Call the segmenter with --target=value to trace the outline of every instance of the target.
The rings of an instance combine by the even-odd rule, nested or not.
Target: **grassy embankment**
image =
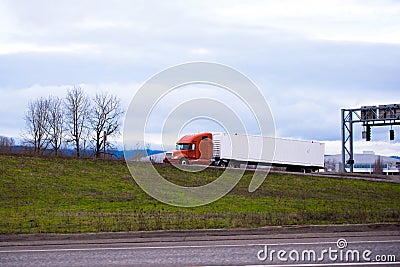
[[[400,184],[276,174],[270,174],[259,189],[252,194],[246,190],[253,174],[246,173],[234,190],[220,200],[205,206],[193,208],[179,208],[160,203],[147,195],[139,188],[131,177],[124,162],[29,157],[21,156],[0,156],[0,233],[37,233],[44,232],[61,233],[174,229],[253,227],[271,225],[362,223],[385,222],[400,222]],[[207,170],[200,173],[189,173],[180,171],[172,167],[161,165],[157,167],[159,173],[179,184],[198,185],[208,183],[220,175],[222,170]]]

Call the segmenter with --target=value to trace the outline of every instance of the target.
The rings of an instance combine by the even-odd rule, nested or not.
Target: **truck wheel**
[[[180,159],[180,164],[183,165],[189,165],[189,161],[185,158],[181,158],[183,159]]]
[[[218,166],[222,167],[226,167],[224,168],[228,167],[228,163],[229,162],[220,160],[218,164]]]

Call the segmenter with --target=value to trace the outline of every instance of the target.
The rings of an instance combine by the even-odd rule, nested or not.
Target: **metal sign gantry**
[[[364,133],[367,140],[370,138],[370,129],[374,126],[387,126],[400,125],[400,104],[389,104],[391,105],[368,106],[362,106],[361,108],[353,109],[341,109],[342,127],[342,167],[341,165],[342,172],[346,172],[346,164],[350,164],[350,172],[353,172],[354,159],[353,148],[353,123],[362,123],[368,130]],[[390,136],[394,138],[394,134],[391,129]]]

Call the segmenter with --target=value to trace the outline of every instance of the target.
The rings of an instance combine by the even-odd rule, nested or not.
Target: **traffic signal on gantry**
[[[371,126],[367,125],[366,128],[366,141],[371,141]]]

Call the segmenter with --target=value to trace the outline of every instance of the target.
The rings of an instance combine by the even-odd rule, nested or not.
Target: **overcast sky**
[[[24,125],[23,117],[28,101],[40,96],[56,95],[64,96],[68,88],[78,84],[91,95],[101,91],[108,91],[119,96],[126,107],[141,84],[153,75],[172,65],[193,61],[210,61],[228,65],[248,76],[262,90],[268,101],[275,119],[277,136],[324,141],[328,154],[340,153],[340,109],[372,105],[400,103],[400,0],[323,1],[92,1],[48,1],[0,0],[0,135],[19,137]],[[396,126],[396,142],[388,142],[388,128],[373,129],[373,142],[356,141],[355,151],[372,150],[385,155],[400,155],[400,127]],[[355,139],[361,139],[361,127],[357,126]]]

